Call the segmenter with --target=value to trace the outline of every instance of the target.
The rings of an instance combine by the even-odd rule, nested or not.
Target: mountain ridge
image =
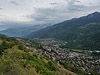
[[[47,25],[43,24],[45,25],[40,25],[28,26],[22,27],[10,28],[6,30],[0,31],[1,34],[4,34],[8,36],[17,37],[23,37],[31,33],[32,32],[37,31],[50,25],[45,24]]]

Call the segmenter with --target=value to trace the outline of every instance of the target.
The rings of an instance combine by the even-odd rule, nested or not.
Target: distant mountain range
[[[43,25],[38,25],[30,26],[22,27],[10,28],[6,30],[0,31],[1,34],[4,34],[8,36],[19,37],[23,37],[35,31],[37,31],[50,25],[45,24]]]
[[[89,15],[78,18],[76,18],[62,22],[63,23],[56,24],[52,26],[50,26],[35,32],[33,32],[27,36],[25,37],[29,39],[40,38],[52,38],[66,41],[69,43],[65,46],[68,48],[84,49],[100,50],[100,14],[99,12],[95,12],[91,14],[89,14]]]

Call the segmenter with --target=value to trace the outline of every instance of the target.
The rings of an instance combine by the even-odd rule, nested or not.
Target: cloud
[[[17,25],[15,22],[15,25],[13,21],[19,22],[23,22],[24,25],[26,22],[33,25],[38,24],[51,24],[51,23],[53,24],[61,22],[72,18],[76,18],[82,16],[92,13],[96,11],[100,11],[100,0],[5,0],[7,1],[3,0],[0,0],[0,7],[3,7],[1,8],[0,9],[0,22],[3,21],[8,22],[8,21],[12,21],[12,23],[10,22],[9,27],[13,27]],[[7,26],[7,22],[6,24],[5,28]],[[5,5],[6,3],[6,7]],[[19,6],[16,6],[17,5]],[[6,10],[3,10],[4,9]],[[1,11],[2,10],[4,11]]]
[[[42,24],[51,23],[53,24],[64,21],[65,20],[72,19],[70,18],[76,17],[80,14],[77,13],[81,13],[79,12],[85,8],[85,6],[81,5],[77,5],[74,3],[79,1],[73,0],[75,1],[72,0],[71,1],[67,1],[66,4],[67,5],[60,5],[56,3],[51,3],[51,5],[58,5],[50,8],[39,8],[35,9],[35,13],[32,14],[28,16],[28,18],[32,18],[33,19],[33,23],[37,23],[41,24],[42,22]]]
[[[52,23],[53,24],[61,22],[69,19],[78,17],[86,15],[92,13],[96,11],[98,11],[99,8],[96,8],[100,6],[96,5],[93,5],[87,6],[83,4],[82,5],[80,0],[65,0],[66,2],[66,4],[51,3],[49,4],[54,5],[58,5],[56,6],[55,6],[47,8],[35,8],[35,13],[32,14],[26,17],[33,19],[32,23],[33,22],[34,23],[43,24]]]
[[[7,21],[5,22],[0,22],[0,31],[3,30],[11,28],[19,27],[32,26],[32,24],[28,23],[16,22],[11,21]]]
[[[36,0],[35,3],[38,3],[38,1]]]
[[[57,18],[58,21],[61,13],[61,12],[58,11],[52,8],[47,9],[49,8],[39,8],[34,11],[37,11],[33,14],[27,17],[34,19],[32,20],[34,21],[32,22],[41,24],[42,22],[42,24],[51,23],[55,23]],[[57,14],[60,13],[59,15]],[[62,14],[63,14],[63,13],[62,12]]]
[[[2,10],[4,9],[0,7],[0,10]]]
[[[15,1],[11,1],[11,3],[15,5],[20,5]]]
[[[55,6],[56,5],[57,6],[59,4],[55,3],[50,3],[50,4]]]

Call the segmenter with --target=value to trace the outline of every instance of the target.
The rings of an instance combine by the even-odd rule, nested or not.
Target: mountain
[[[67,41],[68,43],[65,47],[69,48],[82,49],[96,50],[100,50],[100,45],[99,47],[100,43],[100,14],[99,12],[95,12],[91,14],[89,14],[89,15],[78,18],[76,18],[62,22],[63,23],[56,24],[52,26],[47,27],[38,31],[32,33],[25,37],[30,39],[39,38],[51,38]]]
[[[4,34],[9,36],[18,37],[22,37],[27,35],[31,33],[32,32],[37,31],[48,26],[49,25],[44,24],[46,25],[36,25],[32,26],[20,27],[14,28],[10,28],[6,30],[0,31],[1,34]]]

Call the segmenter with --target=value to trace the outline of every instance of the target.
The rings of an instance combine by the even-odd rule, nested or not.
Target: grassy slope
[[[65,69],[61,66],[58,66],[56,62],[48,59],[46,57],[40,56],[37,55],[30,50],[26,49],[26,47],[24,47],[24,45],[17,43],[19,42],[15,43],[14,42],[16,41],[10,40],[6,40],[9,38],[5,37],[6,38],[2,39],[3,40],[5,39],[6,42],[3,46],[1,43],[0,47],[2,45],[4,49],[4,50],[3,54],[0,57],[0,75],[66,75],[66,73],[73,75],[77,75]],[[10,45],[12,46],[9,46]]]
[[[2,42],[2,40],[0,40],[0,45]]]

